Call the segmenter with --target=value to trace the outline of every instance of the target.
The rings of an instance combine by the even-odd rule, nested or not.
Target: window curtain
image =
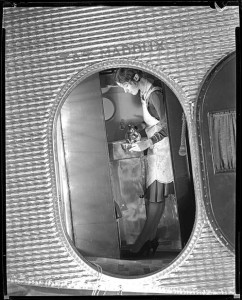
[[[235,111],[227,111],[225,112],[220,112],[212,113],[208,115],[209,119],[209,127],[213,158],[213,161],[215,173],[224,172],[228,172],[235,171],[236,167],[236,115]]]

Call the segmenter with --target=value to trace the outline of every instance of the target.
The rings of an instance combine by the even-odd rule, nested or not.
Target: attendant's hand
[[[149,139],[146,140],[137,142],[131,145],[133,146],[128,150],[132,152],[135,151],[140,152],[145,150],[151,146],[153,145],[152,141]]]

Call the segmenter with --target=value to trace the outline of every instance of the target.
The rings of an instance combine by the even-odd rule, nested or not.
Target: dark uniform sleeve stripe
[[[167,137],[167,133],[165,129],[161,129],[160,131],[155,133],[151,138],[153,144],[154,144],[160,141],[165,137]]]

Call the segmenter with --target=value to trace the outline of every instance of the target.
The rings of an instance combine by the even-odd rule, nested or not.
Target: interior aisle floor
[[[156,252],[154,256],[151,256],[147,258],[140,258],[136,260],[131,260],[117,259],[97,257],[86,257],[89,262],[99,265],[104,273],[108,273],[111,275],[132,276],[136,276],[145,275],[159,271],[165,268],[178,256],[179,252]]]

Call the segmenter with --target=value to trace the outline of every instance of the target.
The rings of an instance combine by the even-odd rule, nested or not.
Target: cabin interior
[[[154,84],[162,87],[164,92],[174,175],[175,194],[170,195],[166,200],[166,207],[158,227],[159,246],[155,254],[147,257],[129,260],[122,259],[122,250],[128,245],[133,244],[142,230],[146,217],[146,209],[144,196],[145,192],[146,151],[140,152],[131,152],[123,150],[122,145],[125,140],[125,135],[129,124],[137,124],[142,121],[142,109],[139,95],[134,96],[125,92],[113,82],[114,69],[100,71],[79,83],[71,93],[63,105],[58,120],[57,135],[59,170],[62,189],[62,195],[65,205],[65,217],[68,233],[77,250],[90,262],[99,264],[105,272],[117,275],[142,275],[163,269],[174,260],[188,242],[194,224],[195,212],[195,203],[189,146],[186,130],[185,133],[185,153],[179,154],[181,146],[181,135],[183,120],[183,111],[178,99],[168,86],[152,75],[148,73],[148,80]],[[141,136],[145,139],[145,132],[141,132]]]

